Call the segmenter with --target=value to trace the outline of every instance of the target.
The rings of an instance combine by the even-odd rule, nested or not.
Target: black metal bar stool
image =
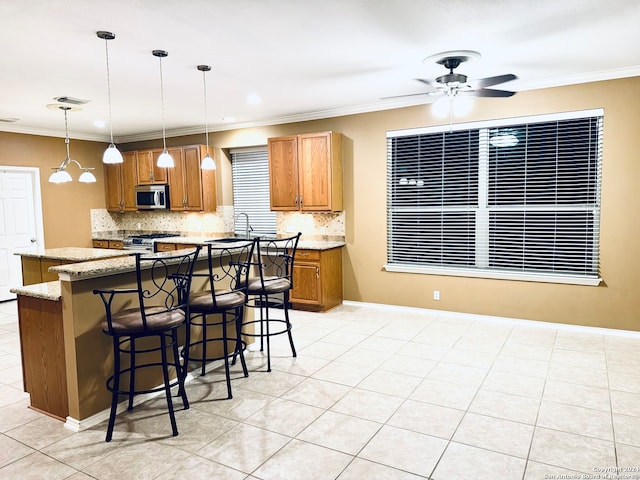
[[[243,336],[260,337],[260,350],[263,351],[266,343],[267,361],[267,371],[271,372],[270,337],[287,333],[293,357],[297,356],[291,332],[292,327],[289,317],[290,299],[289,301],[290,292],[293,287],[294,259],[301,233],[294,236],[275,239],[260,239],[257,246],[257,261],[253,263],[257,268],[258,274],[248,279],[247,294],[249,298],[247,306],[254,308],[259,308],[259,319],[244,322],[245,326],[252,325],[260,330],[252,332],[243,327]],[[270,315],[270,308],[282,309],[284,318],[278,318]]]
[[[177,331],[185,322],[188,315],[188,299],[195,262],[201,247],[197,246],[195,250],[149,254],[135,253],[136,273],[136,288],[103,290],[97,289],[92,292],[101,296],[106,312],[106,317],[102,324],[103,332],[112,337],[114,369],[106,384],[108,390],[112,392],[111,408],[106,437],[107,442],[111,441],[116,418],[119,396],[128,395],[128,410],[132,410],[134,395],[165,391],[173,436],[178,434],[170,388],[177,386],[185,409],[190,408],[184,387],[184,376],[180,362]],[[162,370],[162,386],[148,386],[149,378],[136,379],[136,372],[145,369],[158,369]],[[129,376],[128,388],[122,388],[121,376]],[[130,366],[123,368],[122,356],[128,356]],[[169,366],[175,368],[176,374],[175,379],[170,379]],[[172,349],[173,361],[169,362],[167,352]],[[118,310],[118,306],[136,305]],[[144,358],[141,364],[137,359],[141,354]],[[152,337],[158,342],[151,342]],[[157,352],[161,355],[158,361]]]
[[[182,352],[185,368],[189,366],[190,362],[201,362],[201,375],[205,376],[205,367],[208,362],[223,360],[226,378],[228,398],[232,398],[229,358],[239,355],[245,378],[248,374],[243,349],[241,330],[246,300],[246,290],[250,265],[257,239],[249,241],[241,240],[222,247],[215,247],[210,243],[207,247],[208,271],[204,273],[194,273],[194,287],[189,298],[189,318],[187,324],[186,340]],[[216,342],[221,343],[222,349],[212,351],[208,349],[209,345]],[[201,278],[205,279],[202,291],[195,291]],[[209,332],[212,327],[220,327],[220,332]],[[199,330],[201,335],[193,336]],[[232,334],[227,330],[230,325]]]

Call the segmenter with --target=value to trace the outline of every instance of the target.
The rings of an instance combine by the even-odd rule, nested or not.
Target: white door
[[[40,186],[38,169],[21,167],[0,167],[0,302],[16,298],[15,294],[10,293],[11,288],[22,285],[22,276],[20,256],[14,252],[25,252],[35,250],[38,246],[43,244],[42,212],[40,198]]]

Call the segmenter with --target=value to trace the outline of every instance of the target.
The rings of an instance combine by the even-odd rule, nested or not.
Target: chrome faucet
[[[236,214],[236,220],[237,222],[240,216],[244,216],[246,220],[245,233],[244,238],[247,239],[249,238],[249,232],[251,228],[249,222],[249,217],[247,213],[243,212]]]

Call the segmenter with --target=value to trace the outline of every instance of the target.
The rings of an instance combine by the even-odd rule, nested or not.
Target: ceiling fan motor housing
[[[436,78],[436,81],[444,85],[452,86],[457,85],[466,84],[467,80],[467,76],[462,74],[450,73]]]

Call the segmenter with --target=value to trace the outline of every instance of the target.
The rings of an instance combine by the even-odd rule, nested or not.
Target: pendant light
[[[50,176],[48,180],[51,183],[64,183],[71,182],[72,178],[66,168],[72,163],[76,164],[80,168],[82,172],[79,178],[79,182],[84,183],[96,183],[96,178],[91,171],[95,168],[83,168],[79,162],[70,158],[69,141],[68,130],[67,111],[72,109],[71,107],[65,106],[59,106],[59,108],[64,111],[65,119],[65,133],[66,159],[57,167],[53,168],[54,172]]]
[[[201,170],[216,170],[216,165],[214,160],[209,154],[209,149],[208,126],[207,106],[206,83],[206,72],[210,71],[211,67],[207,65],[198,65],[197,68],[198,70],[203,72],[204,98],[205,124],[206,149],[206,156],[202,159],[201,164]]]
[[[167,51],[161,50],[153,50],[153,55],[159,58],[160,66],[160,80],[161,94],[162,116],[162,125],[163,147],[163,151],[158,158],[157,166],[162,168],[166,167],[170,168],[175,166],[174,160],[172,156],[168,153],[166,146],[166,138],[164,114],[164,100],[163,87],[162,64],[162,58],[169,56]]]
[[[103,155],[102,163],[111,164],[123,163],[123,157],[121,153],[117,148],[114,143],[113,137],[112,120],[111,95],[110,82],[109,56],[108,51],[108,41],[115,39],[115,35],[113,33],[105,31],[98,31],[97,34],[98,38],[105,40],[106,65],[107,71],[107,83],[109,116],[110,136],[110,143]]]

